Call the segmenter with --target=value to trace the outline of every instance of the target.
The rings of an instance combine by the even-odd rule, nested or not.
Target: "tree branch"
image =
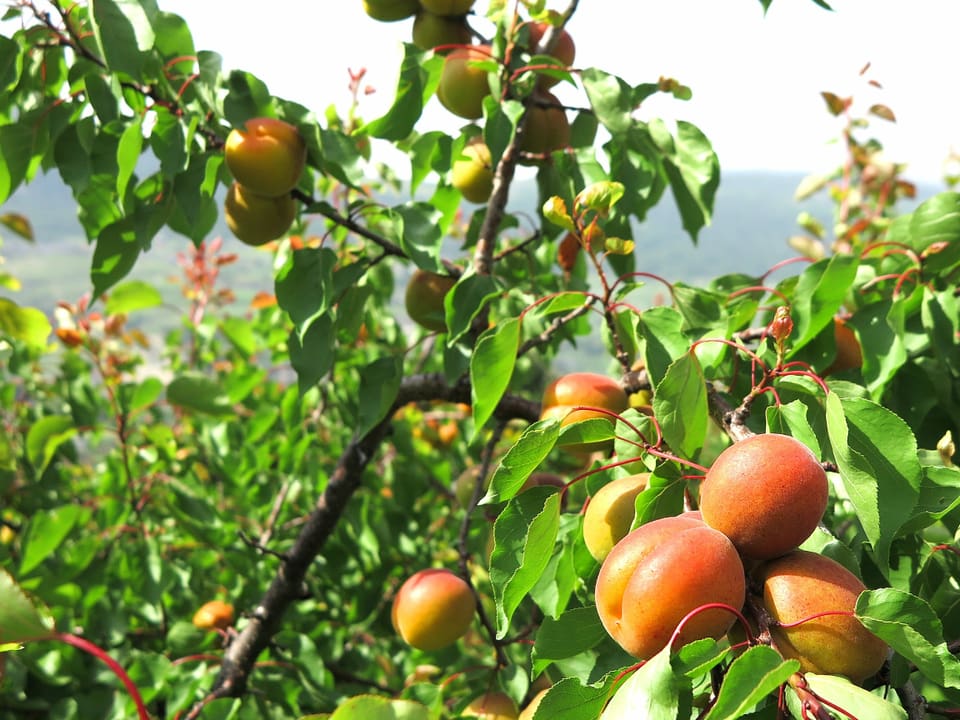
[[[210,693],[192,708],[184,720],[195,720],[211,700],[224,697],[239,697],[245,693],[250,676],[257,658],[280,629],[283,616],[289,606],[302,598],[303,582],[309,568],[334,530],[352,495],[361,485],[364,469],[389,433],[394,412],[409,402],[432,399],[460,402],[470,402],[470,384],[465,380],[450,386],[439,373],[411,376],[403,381],[396,400],[384,419],[366,435],[351,441],[342,454],[324,490],[262,599],[249,615],[249,621],[226,650],[219,674]],[[495,411],[495,417],[505,420],[517,418],[533,422],[539,418],[540,404],[514,396],[505,396]]]

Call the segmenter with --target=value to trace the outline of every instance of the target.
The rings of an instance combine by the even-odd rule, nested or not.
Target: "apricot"
[[[573,65],[576,52],[573,38],[566,29],[562,28],[549,56],[555,59],[558,66],[566,68]],[[549,29],[550,25],[544,22],[532,22],[528,25],[530,41],[529,49],[532,53],[540,42],[545,32]],[[537,80],[538,87],[547,88],[559,82],[558,78],[543,74]]]
[[[466,119],[477,119],[482,117],[483,99],[490,94],[488,71],[475,63],[492,59],[489,46],[481,45],[470,48],[458,48],[451,51],[445,58],[437,90],[437,96],[442,105],[453,114]]]
[[[475,717],[481,720],[518,720],[518,710],[516,705],[510,697],[500,691],[488,691],[470,702],[462,712],[460,717]]]
[[[601,488],[592,496],[584,514],[583,525],[583,533],[584,541],[590,553],[597,561],[602,562],[616,544],[628,534],[634,519],[636,497],[647,487],[649,480],[649,473],[640,473],[626,476],[613,480]]]
[[[436,650],[449,646],[465,635],[473,619],[476,605],[474,596],[470,588],[464,580],[450,571],[442,569],[424,569],[409,577],[403,584],[394,599],[391,614],[393,625],[405,642],[416,648],[429,651]]]
[[[437,15],[448,16],[452,16],[463,15],[469,12],[474,4],[476,0],[419,0],[421,7],[426,10]]]
[[[193,625],[199,629],[204,630],[220,629],[223,630],[231,626],[234,620],[234,609],[232,605],[220,600],[213,600],[204,604],[197,610],[192,619]]]
[[[278,197],[289,193],[296,185],[305,167],[307,155],[306,143],[296,127],[279,119],[263,117],[247,120],[243,129],[235,128],[228,135],[224,148],[226,163],[235,180],[251,191],[266,197]]]
[[[469,202],[478,203],[486,203],[492,192],[494,176],[491,153],[487,145],[478,139],[464,146],[461,157],[456,158],[452,164],[451,173],[451,183]]]
[[[546,695],[550,688],[548,687],[541,690],[534,695],[530,701],[520,713],[517,720],[533,720],[537,710],[542,701],[544,696]]]
[[[756,559],[768,559],[780,556],[798,547],[815,529],[827,506],[829,489],[826,475],[815,455],[803,444],[790,436],[768,433],[753,436],[729,446],[719,455],[707,472],[700,489],[700,509],[705,523],[726,535],[744,556]]]
[[[413,273],[408,283],[405,294],[405,306],[408,314],[414,322],[431,331],[442,332],[446,330],[444,298],[457,281],[451,277],[419,269]]]
[[[836,353],[832,362],[822,373],[822,377],[850,370],[859,369],[862,365],[862,349],[855,333],[845,322],[842,318],[834,318],[834,332],[836,348]]]
[[[392,22],[405,19],[415,14],[418,10],[420,6],[420,0],[363,0],[363,7],[365,11],[371,18],[384,22]]]
[[[626,393],[617,382],[606,376],[588,372],[576,372],[562,376],[549,384],[543,395],[541,418],[558,418],[562,427],[581,421],[594,418],[604,418],[614,424],[614,418],[607,414],[596,410],[571,410],[576,406],[585,406],[601,408],[617,414],[624,412],[628,406],[628,399]],[[579,455],[587,454],[598,451],[610,452],[614,444],[612,440],[592,443],[573,443],[562,446],[570,452]]]
[[[230,187],[225,200],[224,213],[227,225],[233,234],[243,243],[253,246],[259,246],[282,236],[288,231],[296,216],[296,202],[291,195],[276,197],[268,197],[257,194],[235,181]]]
[[[565,112],[558,98],[551,93],[544,91],[535,93],[527,112],[526,126],[521,145],[521,150],[536,154],[547,154],[570,145],[571,137],[571,128]]]
[[[773,626],[770,631],[776,647],[785,657],[800,660],[801,671],[823,674],[843,675],[855,682],[861,682],[879,671],[888,654],[887,644],[866,629],[853,614],[858,596],[867,588],[854,574],[832,559],[815,553],[797,550],[770,562],[762,568],[763,604],[774,620],[793,627]],[[821,613],[838,611],[847,614],[827,615],[804,621]]]
[[[462,17],[437,15],[422,9],[415,17],[412,30],[412,42],[421,49],[428,50],[445,45],[468,45],[471,41],[472,37],[469,25]]]
[[[691,611],[710,603],[724,603],[738,609],[742,607],[745,597],[745,578],[743,565],[733,544],[721,533],[692,517],[677,516],[655,520],[632,531],[617,544],[605,559],[597,579],[595,592],[598,614],[607,632],[625,651],[641,659],[650,658],[666,646],[680,623]],[[735,615],[720,608],[713,608],[692,616],[679,633],[677,646],[708,637],[719,639],[729,630],[735,620]]]

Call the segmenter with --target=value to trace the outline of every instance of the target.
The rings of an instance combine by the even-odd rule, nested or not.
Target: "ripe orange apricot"
[[[413,273],[408,283],[405,294],[405,306],[408,314],[412,320],[426,329],[438,332],[442,332],[446,330],[444,298],[457,282],[451,277],[419,269]]]
[[[546,695],[550,688],[548,687],[541,690],[535,694],[519,715],[518,720],[533,720],[534,716],[544,697]]]
[[[220,600],[213,600],[204,604],[197,610],[192,619],[193,626],[203,630],[220,629],[225,629],[231,626],[234,620],[234,609],[232,605]]]
[[[848,370],[859,369],[862,365],[862,349],[855,333],[840,317],[834,319],[834,330],[836,349],[836,354],[830,366],[822,372],[823,377]]]
[[[489,691],[470,702],[462,712],[460,717],[475,717],[481,720],[517,720],[519,712],[515,703],[510,697],[500,691]]]
[[[557,61],[557,65],[563,67],[569,67],[573,65],[576,53],[574,40],[564,27],[560,32],[555,44],[549,55]],[[530,44],[529,48],[531,52],[535,49],[550,26],[547,22],[533,22],[529,24]],[[543,74],[538,79],[537,83],[539,88],[547,88],[559,82],[558,78]]]
[[[766,564],[762,569],[763,605],[777,623],[790,625],[822,613],[837,611],[848,614],[826,615],[802,622],[791,627],[774,626],[770,631],[776,646],[784,657],[799,659],[802,672],[843,675],[855,682],[861,682],[878,671],[887,657],[888,648],[884,642],[867,630],[853,614],[859,594],[867,588],[854,574],[832,559],[815,553],[797,550]]]
[[[464,580],[450,571],[442,569],[425,569],[414,574],[404,582],[393,601],[391,617],[395,629],[409,645],[427,651],[437,650],[451,645],[466,633],[473,619],[476,605],[472,591]]]
[[[814,454],[801,442],[787,435],[769,433],[756,435],[731,445],[720,454],[709,469],[700,487],[700,508],[705,524],[727,535],[744,556],[757,559],[768,559],[780,556],[796,548],[814,531],[827,506],[829,489],[826,474]]]
[[[578,406],[587,406],[601,408],[617,414],[624,412],[628,406],[628,399],[625,392],[617,382],[606,376],[588,372],[576,372],[562,376],[549,384],[543,395],[541,418],[553,417],[559,419],[562,427],[584,420],[595,418],[604,418],[613,423],[615,419],[605,413],[592,410],[571,410]],[[569,444],[562,447],[574,454],[587,454],[597,451],[609,452],[613,446],[613,440],[603,442]]]
[[[235,180],[251,191],[266,197],[278,197],[289,193],[297,184],[306,164],[307,150],[305,141],[295,126],[278,119],[266,117],[258,117],[247,121],[243,129],[235,128],[228,135],[224,149],[226,163]]]
[[[437,96],[442,105],[455,115],[467,119],[477,119],[482,117],[483,100],[490,92],[487,70],[475,63],[491,59],[489,46],[481,45],[471,48],[457,48],[450,52],[445,58],[437,91]]]
[[[602,562],[617,543],[627,535],[634,520],[636,497],[647,488],[650,473],[638,473],[618,478],[601,487],[591,498],[583,517],[583,537],[588,550],[597,561]]]
[[[652,521],[631,532],[618,543],[605,559],[597,579],[595,594],[599,616],[607,632],[624,650],[638,658],[650,658],[665,647],[680,623],[689,613],[706,604],[721,602],[740,610],[745,598],[745,578],[743,565],[735,548],[724,535],[692,517],[675,516]],[[721,638],[730,628],[736,617],[723,609],[713,608],[699,613],[687,622],[678,636],[678,646],[705,637]]]
[[[253,246],[260,246],[285,234],[295,220],[297,205],[293,197],[289,194],[278,197],[267,197],[256,193],[235,181],[228,190],[224,206],[226,223],[233,234],[243,243]]]

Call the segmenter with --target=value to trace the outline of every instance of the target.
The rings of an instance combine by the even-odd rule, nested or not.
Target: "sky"
[[[825,89],[842,96],[852,95],[861,113],[876,102],[890,106],[898,122],[872,121],[870,131],[883,142],[888,160],[908,163],[907,177],[919,181],[939,181],[950,148],[960,151],[960,85],[958,81],[957,30],[960,26],[960,0],[831,0],[835,12],[827,12],[808,0],[775,0],[765,16],[758,0],[582,0],[568,27],[577,47],[576,67],[598,67],[636,85],[671,76],[692,88],[693,98],[687,103],[660,96],[644,104],[638,116],[688,120],[698,126],[714,144],[723,170],[830,171],[842,161],[842,149],[836,142],[843,123],[827,114],[820,92]],[[184,16],[192,30],[196,47],[220,52],[226,69],[245,69],[264,80],[272,93],[301,103],[321,113],[331,102],[344,110],[349,102],[348,71],[366,68],[365,82],[375,91],[361,99],[360,115],[371,120],[390,106],[403,42],[410,40],[411,20],[383,24],[367,17],[359,0],[275,0],[267,6],[260,0],[158,0],[160,8]],[[464,122],[447,114],[434,98],[428,106],[423,128],[454,132]],[[567,85],[556,92],[564,103],[585,105],[581,90]],[[487,0],[478,0],[476,10],[485,11]],[[566,3],[548,2],[549,7],[563,9]],[[866,82],[872,79],[883,85],[879,90]],[[859,72],[869,62],[867,75]]]

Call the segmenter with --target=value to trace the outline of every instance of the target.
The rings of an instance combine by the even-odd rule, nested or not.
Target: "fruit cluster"
[[[858,683],[877,672],[887,657],[887,646],[868,631],[853,614],[858,596],[866,587],[854,574],[829,557],[797,549],[815,530],[827,507],[829,490],[826,474],[812,451],[790,435],[758,434],[730,446],[717,457],[700,486],[700,510],[652,521],[630,532],[633,499],[645,488],[646,477],[636,476],[611,482],[594,495],[584,517],[584,539],[593,556],[602,561],[595,592],[599,617],[610,636],[628,652],[639,658],[649,658],[672,642],[676,646],[702,638],[720,639],[732,629],[737,617],[730,609],[743,610],[753,627],[741,630],[746,636],[756,631],[785,657],[799,660],[801,671],[842,675]]]
[[[364,10],[374,19],[391,22],[413,17],[412,40],[418,47],[444,54],[444,62],[436,93],[439,101],[452,114],[468,120],[477,120],[483,116],[484,99],[492,93],[489,78],[491,66],[503,67],[489,42],[474,42],[475,34],[467,20],[476,0],[363,0]],[[527,99],[526,129],[518,148],[530,158],[543,157],[570,144],[571,132],[569,121],[561,103],[548,89],[558,81],[558,77],[549,73],[550,68],[569,68],[575,59],[575,45],[569,33],[561,29],[546,62],[529,64],[529,69],[538,73],[532,94]],[[490,150],[478,135],[467,141],[452,167],[451,183],[471,203],[485,203],[491,194],[494,174]],[[518,58],[523,51],[532,56],[550,26],[547,22],[535,21],[516,26],[512,32]]]
[[[228,135],[224,148],[226,164],[235,179],[228,191],[225,203],[225,219],[232,233],[240,240],[249,245],[258,246],[278,238],[288,231],[295,218],[297,207],[291,192],[297,184],[306,164],[307,152],[305,140],[294,126],[281,120],[267,117],[258,117],[247,121],[243,129],[235,128]]]

